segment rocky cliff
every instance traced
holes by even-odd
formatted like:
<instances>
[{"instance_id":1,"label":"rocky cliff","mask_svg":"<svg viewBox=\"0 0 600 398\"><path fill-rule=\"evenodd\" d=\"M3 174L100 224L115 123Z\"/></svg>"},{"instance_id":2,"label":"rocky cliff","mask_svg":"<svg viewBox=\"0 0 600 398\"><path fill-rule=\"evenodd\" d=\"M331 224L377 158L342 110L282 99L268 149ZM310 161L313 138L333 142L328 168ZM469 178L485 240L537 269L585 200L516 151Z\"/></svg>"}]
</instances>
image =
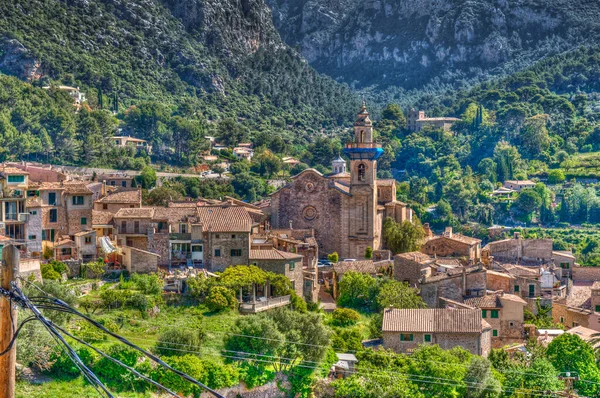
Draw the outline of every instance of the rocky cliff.
<instances>
[{"instance_id":1,"label":"rocky cliff","mask_svg":"<svg viewBox=\"0 0 600 398\"><path fill-rule=\"evenodd\" d=\"M297 47L316 69L333 77L362 87L372 85L387 86L391 85L412 88L431 82L445 83L490 73L513 72L546 56L585 44L599 35L600 2L588 0L375 0L367 2L356 0L268 0L273 10L274 22L286 43Z\"/></svg>"}]
</instances>

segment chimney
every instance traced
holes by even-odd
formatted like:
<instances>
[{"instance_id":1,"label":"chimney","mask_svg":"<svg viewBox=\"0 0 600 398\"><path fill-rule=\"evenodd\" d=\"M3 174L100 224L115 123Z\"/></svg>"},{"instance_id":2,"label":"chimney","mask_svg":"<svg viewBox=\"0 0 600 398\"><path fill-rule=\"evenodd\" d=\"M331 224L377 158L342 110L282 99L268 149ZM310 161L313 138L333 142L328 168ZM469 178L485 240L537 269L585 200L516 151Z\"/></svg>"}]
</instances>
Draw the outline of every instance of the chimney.
<instances>
[{"instance_id":1,"label":"chimney","mask_svg":"<svg viewBox=\"0 0 600 398\"><path fill-rule=\"evenodd\" d=\"M447 238L452 238L453 234L453 230L452 226L447 226L445 229L444 236L449 237Z\"/></svg>"},{"instance_id":2,"label":"chimney","mask_svg":"<svg viewBox=\"0 0 600 398\"><path fill-rule=\"evenodd\" d=\"M464 266L462 269L462 280L463 296L466 295L466 288L467 280L466 269Z\"/></svg>"},{"instance_id":3,"label":"chimney","mask_svg":"<svg viewBox=\"0 0 600 398\"><path fill-rule=\"evenodd\" d=\"M520 237L520 232L515 232L514 235L514 239L520 239L521 235Z\"/></svg>"}]
</instances>

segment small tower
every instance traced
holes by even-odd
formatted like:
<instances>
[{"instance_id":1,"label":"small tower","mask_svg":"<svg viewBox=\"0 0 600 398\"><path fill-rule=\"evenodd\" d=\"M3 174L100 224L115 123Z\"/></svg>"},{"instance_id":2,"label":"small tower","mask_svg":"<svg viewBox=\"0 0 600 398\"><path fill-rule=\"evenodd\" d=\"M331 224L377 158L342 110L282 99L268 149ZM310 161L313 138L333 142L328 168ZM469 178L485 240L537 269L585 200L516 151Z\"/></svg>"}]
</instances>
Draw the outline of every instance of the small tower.
<instances>
[{"instance_id":1,"label":"small tower","mask_svg":"<svg viewBox=\"0 0 600 398\"><path fill-rule=\"evenodd\" d=\"M346 161L339 155L338 154L338 158L332 161L332 172L335 176L335 174L346 173Z\"/></svg>"},{"instance_id":2,"label":"small tower","mask_svg":"<svg viewBox=\"0 0 600 398\"><path fill-rule=\"evenodd\" d=\"M357 119L354 125L354 141L345 145L344 153L350 158L351 174L351 181L352 185L369 185L374 186L376 177L376 167L377 159L383 154L383 150L380 144L373 142L373 126L364 102L357 116Z\"/></svg>"}]
</instances>

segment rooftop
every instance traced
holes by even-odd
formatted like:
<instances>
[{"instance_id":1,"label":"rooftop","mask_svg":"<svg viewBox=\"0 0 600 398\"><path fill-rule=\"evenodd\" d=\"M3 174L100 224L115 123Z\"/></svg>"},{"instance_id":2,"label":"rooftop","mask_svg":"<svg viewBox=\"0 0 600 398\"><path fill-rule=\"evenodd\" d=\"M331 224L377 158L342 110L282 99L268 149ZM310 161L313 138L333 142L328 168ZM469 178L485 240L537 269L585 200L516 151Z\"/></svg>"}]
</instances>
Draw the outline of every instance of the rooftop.
<instances>
[{"instance_id":1,"label":"rooftop","mask_svg":"<svg viewBox=\"0 0 600 398\"><path fill-rule=\"evenodd\" d=\"M421 252L414 251L414 252L401 253L396 255L395 257L402 258L404 259L414 261L423 264L433 261L433 258L430 256Z\"/></svg>"},{"instance_id":2,"label":"rooftop","mask_svg":"<svg viewBox=\"0 0 600 398\"><path fill-rule=\"evenodd\" d=\"M491 293L480 297L476 297L465 299L464 303L470 306L477 308L503 308L502 300L506 300L516 302L524 305L528 304L523 299L517 296L512 294L500 293Z\"/></svg>"},{"instance_id":3,"label":"rooftop","mask_svg":"<svg viewBox=\"0 0 600 398\"><path fill-rule=\"evenodd\" d=\"M428 333L480 333L485 329L489 328L488 322L483 321L481 311L477 309L447 309L435 308L433 309L388 309L384 310L382 331L387 332L405 332Z\"/></svg>"},{"instance_id":4,"label":"rooftop","mask_svg":"<svg viewBox=\"0 0 600 398\"><path fill-rule=\"evenodd\" d=\"M186 222L197 222L197 216L196 207L155 207L153 217L154 220L165 220L169 223Z\"/></svg>"},{"instance_id":5,"label":"rooftop","mask_svg":"<svg viewBox=\"0 0 600 398\"><path fill-rule=\"evenodd\" d=\"M275 249L269 249L267 250L250 250L250 254L249 259L252 260L297 260L302 258L303 256L298 254L286 252Z\"/></svg>"},{"instance_id":6,"label":"rooftop","mask_svg":"<svg viewBox=\"0 0 600 398\"><path fill-rule=\"evenodd\" d=\"M134 190L128 190L118 191L110 194L98 200L97 202L102 203L136 203L141 204L142 198L141 190L136 189Z\"/></svg>"},{"instance_id":7,"label":"rooftop","mask_svg":"<svg viewBox=\"0 0 600 398\"><path fill-rule=\"evenodd\" d=\"M0 174L5 175L29 175L29 173L18 168L9 166L5 166L0 168Z\"/></svg>"},{"instance_id":8,"label":"rooftop","mask_svg":"<svg viewBox=\"0 0 600 398\"><path fill-rule=\"evenodd\" d=\"M144 207L140 208L123 208L118 211L114 216L115 219L120 218L153 218L154 214L154 208L150 207Z\"/></svg>"},{"instance_id":9,"label":"rooftop","mask_svg":"<svg viewBox=\"0 0 600 398\"><path fill-rule=\"evenodd\" d=\"M109 225L112 223L114 215L112 212L104 211L100 211L92 210L92 224L95 225Z\"/></svg>"},{"instance_id":10,"label":"rooftop","mask_svg":"<svg viewBox=\"0 0 600 398\"><path fill-rule=\"evenodd\" d=\"M219 206L202 206L197 208L197 214L200 222L203 226L203 231L208 231L209 229L213 232L250 232L252 225L252 219L244 207L238 206L229 206L225 207Z\"/></svg>"},{"instance_id":11,"label":"rooftop","mask_svg":"<svg viewBox=\"0 0 600 398\"><path fill-rule=\"evenodd\" d=\"M380 265L376 264L373 260L363 260L361 261L341 261L333 265L333 269L338 275L342 275L349 271L353 271L357 272L370 274L372 275L377 274Z\"/></svg>"}]
</instances>

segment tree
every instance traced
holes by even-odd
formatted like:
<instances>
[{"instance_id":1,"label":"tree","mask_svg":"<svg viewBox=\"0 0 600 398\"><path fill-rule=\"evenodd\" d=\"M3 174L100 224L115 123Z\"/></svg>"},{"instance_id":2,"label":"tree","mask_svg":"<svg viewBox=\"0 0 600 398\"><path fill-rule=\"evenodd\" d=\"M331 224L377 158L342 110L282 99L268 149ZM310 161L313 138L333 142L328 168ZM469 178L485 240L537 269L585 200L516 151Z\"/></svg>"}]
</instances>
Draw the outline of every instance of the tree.
<instances>
[{"instance_id":1,"label":"tree","mask_svg":"<svg viewBox=\"0 0 600 398\"><path fill-rule=\"evenodd\" d=\"M236 194L242 198L250 202L254 202L265 194L266 190L266 185L264 181L259 178L252 175L246 172L235 175L231 182Z\"/></svg>"},{"instance_id":2,"label":"tree","mask_svg":"<svg viewBox=\"0 0 600 398\"><path fill-rule=\"evenodd\" d=\"M418 248L424 239L425 233L419 221L416 218L413 223L407 220L400 224L396 223L390 216L384 222L384 227L383 236L387 246L394 254L408 252L418 250Z\"/></svg>"},{"instance_id":3,"label":"tree","mask_svg":"<svg viewBox=\"0 0 600 398\"><path fill-rule=\"evenodd\" d=\"M253 158L251 169L255 172L266 178L270 178L281 170L283 166L281 159L274 154L270 150L266 150L261 153L257 155Z\"/></svg>"},{"instance_id":4,"label":"tree","mask_svg":"<svg viewBox=\"0 0 600 398\"><path fill-rule=\"evenodd\" d=\"M370 311L374 306L377 293L377 280L368 274L351 271L344 274L339 284L339 290L338 305L359 310L363 310Z\"/></svg>"},{"instance_id":5,"label":"tree","mask_svg":"<svg viewBox=\"0 0 600 398\"><path fill-rule=\"evenodd\" d=\"M548 174L548 183L551 184L559 184L565 181L566 178L562 170L558 169L554 169L556 170L551 170Z\"/></svg>"},{"instance_id":6,"label":"tree","mask_svg":"<svg viewBox=\"0 0 600 398\"><path fill-rule=\"evenodd\" d=\"M146 189L150 189L154 187L156 185L157 177L156 171L151 167L149 166L145 166L142 170L140 174L139 178L142 188Z\"/></svg>"},{"instance_id":7,"label":"tree","mask_svg":"<svg viewBox=\"0 0 600 398\"><path fill-rule=\"evenodd\" d=\"M395 308L409 309L416 308L426 308L425 303L419 295L417 290L408 286L407 284L399 281L390 280L383 283L380 288L376 298L379 309L384 309L392 306Z\"/></svg>"},{"instance_id":8,"label":"tree","mask_svg":"<svg viewBox=\"0 0 600 398\"><path fill-rule=\"evenodd\" d=\"M154 206L162 206L166 207L170 201L177 201L183 199L183 195L178 191L171 188L167 186L162 186L155 188L149 192L147 200L148 204Z\"/></svg>"},{"instance_id":9,"label":"tree","mask_svg":"<svg viewBox=\"0 0 600 398\"><path fill-rule=\"evenodd\" d=\"M212 168L213 172L217 174L221 177L222 177L222 175L225 171L225 169L219 165L213 165Z\"/></svg>"},{"instance_id":10,"label":"tree","mask_svg":"<svg viewBox=\"0 0 600 398\"><path fill-rule=\"evenodd\" d=\"M237 302L234 291L225 287L221 286L212 286L206 299L206 304L209 310L213 312L221 311L227 309L233 309L237 306Z\"/></svg>"},{"instance_id":11,"label":"tree","mask_svg":"<svg viewBox=\"0 0 600 398\"><path fill-rule=\"evenodd\" d=\"M548 347L546 354L548 358L556 370L560 372L574 372L578 374L580 380L576 382L574 386L581 395L592 396L597 396L600 392L600 371L596 365L596 360L593 347L575 334L565 333L552 340Z\"/></svg>"},{"instance_id":12,"label":"tree","mask_svg":"<svg viewBox=\"0 0 600 398\"><path fill-rule=\"evenodd\" d=\"M558 373L550 361L546 358L538 357L531 364L528 368L524 369L523 373L522 388L528 392L543 391L560 391L563 387L563 383L558 378ZM512 372L509 376L514 375Z\"/></svg>"},{"instance_id":13,"label":"tree","mask_svg":"<svg viewBox=\"0 0 600 398\"><path fill-rule=\"evenodd\" d=\"M492 372L492 367L490 361L482 357L474 356L472 359L464 379L467 386L467 390L465 396L471 398L486 398L499 397L501 394L501 382L495 378Z\"/></svg>"},{"instance_id":14,"label":"tree","mask_svg":"<svg viewBox=\"0 0 600 398\"><path fill-rule=\"evenodd\" d=\"M538 115L526 119L519 135L519 139L521 143L521 147L526 151L524 152L531 156L535 156L547 150L550 145L550 139L548 131L546 127L549 116L544 114Z\"/></svg>"},{"instance_id":15,"label":"tree","mask_svg":"<svg viewBox=\"0 0 600 398\"><path fill-rule=\"evenodd\" d=\"M537 191L531 188L524 188L520 193L514 205L520 210L527 215L529 215L536 210L538 210L542 204L542 199Z\"/></svg>"},{"instance_id":16,"label":"tree","mask_svg":"<svg viewBox=\"0 0 600 398\"><path fill-rule=\"evenodd\" d=\"M328 255L328 260L333 263L337 263L339 260L339 256L337 252L334 252Z\"/></svg>"},{"instance_id":17,"label":"tree","mask_svg":"<svg viewBox=\"0 0 600 398\"><path fill-rule=\"evenodd\" d=\"M360 319L360 314L352 309L346 308L336 308L332 314L332 323L337 326L344 327L355 325Z\"/></svg>"},{"instance_id":18,"label":"tree","mask_svg":"<svg viewBox=\"0 0 600 398\"><path fill-rule=\"evenodd\" d=\"M184 329L176 327L172 327L160 333L155 346L155 350L159 355L169 356L184 355L189 352L199 351L203 339L205 335L204 331L200 327L194 330L190 329Z\"/></svg>"},{"instance_id":19,"label":"tree","mask_svg":"<svg viewBox=\"0 0 600 398\"><path fill-rule=\"evenodd\" d=\"M373 256L373 248L369 246L365 249L365 259L371 259Z\"/></svg>"},{"instance_id":20,"label":"tree","mask_svg":"<svg viewBox=\"0 0 600 398\"><path fill-rule=\"evenodd\" d=\"M217 131L217 136L220 142L227 146L234 146L247 140L249 135L248 130L246 127L236 121L232 118L228 118L223 120L218 124Z\"/></svg>"}]
</instances>

